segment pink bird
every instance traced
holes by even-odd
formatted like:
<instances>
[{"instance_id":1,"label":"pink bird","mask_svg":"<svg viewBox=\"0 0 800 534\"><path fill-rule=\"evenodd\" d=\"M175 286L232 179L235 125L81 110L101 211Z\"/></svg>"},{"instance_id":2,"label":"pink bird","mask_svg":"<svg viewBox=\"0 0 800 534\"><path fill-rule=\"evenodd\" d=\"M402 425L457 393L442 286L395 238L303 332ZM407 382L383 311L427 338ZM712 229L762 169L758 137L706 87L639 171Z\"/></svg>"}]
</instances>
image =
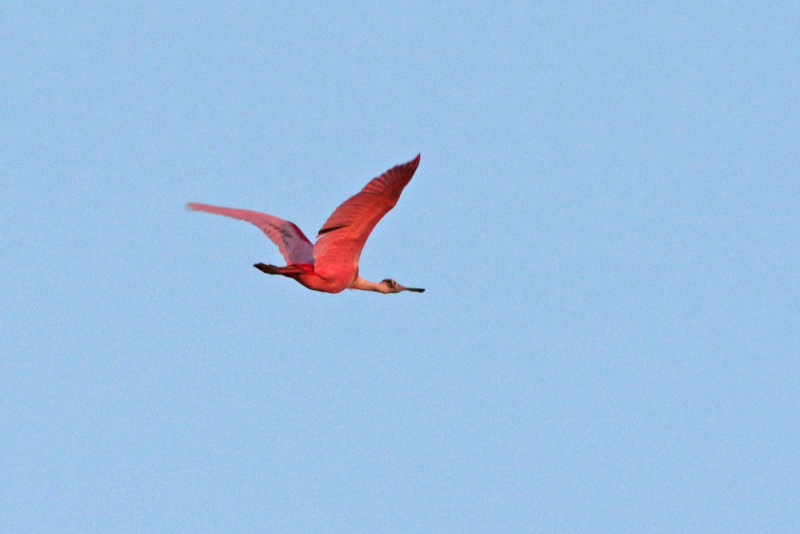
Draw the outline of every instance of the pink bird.
<instances>
[{"instance_id":1,"label":"pink bird","mask_svg":"<svg viewBox=\"0 0 800 534\"><path fill-rule=\"evenodd\" d=\"M267 274L279 274L293 279L310 289L323 292L338 293L345 289L356 289L374 291L386 294L404 291L423 292L425 289L404 287L392 279L385 279L378 283L371 282L359 276L358 264L362 249L370 233L383 216L393 208L418 167L420 155L407 163L396 166L368 183L361 191L341 204L328 219L318 233L316 243L312 244L295 224L271 215L248 210L227 208L195 203L188 204L189 209L222 215L249 222L260 228L272 242L278 246L287 263L285 267L257 263L253 266Z\"/></svg>"}]
</instances>

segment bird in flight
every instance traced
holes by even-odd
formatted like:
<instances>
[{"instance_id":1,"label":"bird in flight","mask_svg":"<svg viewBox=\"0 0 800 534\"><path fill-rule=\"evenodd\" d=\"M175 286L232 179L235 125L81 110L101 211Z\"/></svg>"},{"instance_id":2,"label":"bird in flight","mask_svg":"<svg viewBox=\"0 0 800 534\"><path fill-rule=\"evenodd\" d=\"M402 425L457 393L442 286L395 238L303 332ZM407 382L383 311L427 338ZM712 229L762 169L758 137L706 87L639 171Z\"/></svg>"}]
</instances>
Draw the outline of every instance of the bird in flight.
<instances>
[{"instance_id":1,"label":"bird in flight","mask_svg":"<svg viewBox=\"0 0 800 534\"><path fill-rule=\"evenodd\" d=\"M359 276L358 264L362 249L370 233L383 216L395 206L404 188L409 182L417 169L420 159L420 154L407 163L396 166L370 181L361 191L344 202L334 211L321 228L313 245L294 223L268 214L242 209L227 208L197 203L188 204L189 209L222 215L249 222L260 228L273 243L277 245L287 264L283 267L258 263L253 266L267 274L282 275L293 279L310 289L323 292L338 293L346 289L356 289L380 292L385 294L409 291L422 293L425 289L404 287L392 279L385 279L378 283L371 282Z\"/></svg>"}]
</instances>

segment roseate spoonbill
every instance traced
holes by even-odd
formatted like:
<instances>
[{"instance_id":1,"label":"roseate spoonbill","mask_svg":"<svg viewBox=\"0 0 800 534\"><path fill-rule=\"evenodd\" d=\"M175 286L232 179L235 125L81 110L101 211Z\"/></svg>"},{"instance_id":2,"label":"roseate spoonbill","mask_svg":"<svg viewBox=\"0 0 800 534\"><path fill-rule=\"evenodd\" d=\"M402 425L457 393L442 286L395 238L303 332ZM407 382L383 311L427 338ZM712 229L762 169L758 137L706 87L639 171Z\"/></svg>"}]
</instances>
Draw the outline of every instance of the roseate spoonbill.
<instances>
[{"instance_id":1,"label":"roseate spoonbill","mask_svg":"<svg viewBox=\"0 0 800 534\"><path fill-rule=\"evenodd\" d=\"M404 291L425 292L420 288L404 287L392 279L385 279L378 283L371 282L358 275L358 264L362 249L371 231L384 215L395 206L404 188L409 182L417 169L420 159L419 154L408 163L396 166L369 182L361 191L344 202L332 213L318 233L314 246L294 223L267 214L248 210L227 208L195 203L188 204L189 209L222 215L249 222L260 228L272 242L278 246L287 263L285 267L257 263L253 266L267 274L278 274L294 279L309 289L336 294L347 288L374 291L386 294Z\"/></svg>"}]
</instances>

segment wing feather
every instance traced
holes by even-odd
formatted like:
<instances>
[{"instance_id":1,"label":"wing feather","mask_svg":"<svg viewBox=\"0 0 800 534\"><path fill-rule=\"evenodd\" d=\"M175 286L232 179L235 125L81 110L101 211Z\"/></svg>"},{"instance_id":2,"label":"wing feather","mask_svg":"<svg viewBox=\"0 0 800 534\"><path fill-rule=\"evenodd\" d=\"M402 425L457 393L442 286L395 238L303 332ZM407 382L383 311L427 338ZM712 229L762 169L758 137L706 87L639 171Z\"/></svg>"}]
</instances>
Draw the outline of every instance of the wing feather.
<instances>
[{"instance_id":1,"label":"wing feather","mask_svg":"<svg viewBox=\"0 0 800 534\"><path fill-rule=\"evenodd\" d=\"M189 203L188 209L221 215L249 222L261 229L271 241L277 245L288 265L300 263L313 263L313 246L300 229L293 223L268 214L242 209L228 208L196 203Z\"/></svg>"},{"instance_id":2,"label":"wing feather","mask_svg":"<svg viewBox=\"0 0 800 534\"><path fill-rule=\"evenodd\" d=\"M407 163L394 167L378 177L371 180L361 191L344 202L332 213L319 232L313 251L317 270L336 264L357 267L362 249L369 235L381 218L395 206L404 188L414 175L420 160L420 154Z\"/></svg>"}]
</instances>

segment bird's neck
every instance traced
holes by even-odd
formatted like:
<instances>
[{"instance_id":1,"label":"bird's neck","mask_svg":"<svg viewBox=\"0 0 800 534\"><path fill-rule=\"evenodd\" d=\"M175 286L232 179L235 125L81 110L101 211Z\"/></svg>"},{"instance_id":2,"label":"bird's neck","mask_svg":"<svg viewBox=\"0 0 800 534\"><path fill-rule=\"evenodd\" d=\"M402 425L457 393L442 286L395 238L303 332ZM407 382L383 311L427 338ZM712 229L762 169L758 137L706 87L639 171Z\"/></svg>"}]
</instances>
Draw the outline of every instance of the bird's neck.
<instances>
[{"instance_id":1,"label":"bird's neck","mask_svg":"<svg viewBox=\"0 0 800 534\"><path fill-rule=\"evenodd\" d=\"M384 293L388 293L387 288L382 284L371 282L359 276L357 276L355 280L350 287L352 289L357 289L370 291L374 291Z\"/></svg>"}]
</instances>

